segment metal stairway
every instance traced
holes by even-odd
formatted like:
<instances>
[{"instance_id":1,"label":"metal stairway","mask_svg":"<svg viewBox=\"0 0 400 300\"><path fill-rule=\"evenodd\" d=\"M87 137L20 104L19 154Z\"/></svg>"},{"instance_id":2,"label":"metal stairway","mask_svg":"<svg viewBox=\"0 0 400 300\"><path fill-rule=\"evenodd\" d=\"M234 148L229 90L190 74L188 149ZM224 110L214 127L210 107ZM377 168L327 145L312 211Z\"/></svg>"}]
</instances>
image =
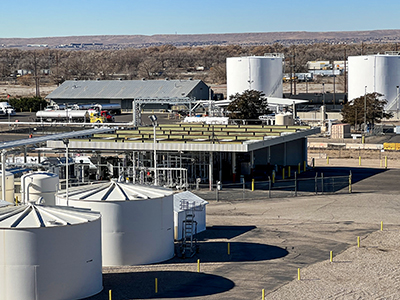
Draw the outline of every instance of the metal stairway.
<instances>
[{"instance_id":1,"label":"metal stairway","mask_svg":"<svg viewBox=\"0 0 400 300\"><path fill-rule=\"evenodd\" d=\"M197 233L197 223L194 219L195 215L195 207L194 202L192 203L188 201L183 200L180 205L181 205L181 209L185 210L185 219L183 220L182 233L182 239L180 243L180 255L183 257L192 257L197 253L198 249L197 240L195 236Z\"/></svg>"}]
</instances>

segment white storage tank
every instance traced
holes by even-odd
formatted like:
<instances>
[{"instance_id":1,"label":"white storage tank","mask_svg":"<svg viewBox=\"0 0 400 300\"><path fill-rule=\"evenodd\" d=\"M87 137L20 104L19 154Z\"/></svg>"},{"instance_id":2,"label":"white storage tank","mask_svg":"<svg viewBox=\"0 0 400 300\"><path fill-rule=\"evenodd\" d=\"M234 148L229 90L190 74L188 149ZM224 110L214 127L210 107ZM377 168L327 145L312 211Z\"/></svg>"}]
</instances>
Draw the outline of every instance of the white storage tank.
<instances>
[{"instance_id":1,"label":"white storage tank","mask_svg":"<svg viewBox=\"0 0 400 300\"><path fill-rule=\"evenodd\" d=\"M197 223L197 233L199 233L206 230L206 206L208 203L207 201L189 191L184 191L173 195L174 203L174 237L177 241L182 239L183 225L183 221L185 220L187 212L193 214L194 212L194 219Z\"/></svg>"},{"instance_id":2,"label":"white storage tank","mask_svg":"<svg viewBox=\"0 0 400 300\"><path fill-rule=\"evenodd\" d=\"M14 176L13 174L9 172L5 172L5 179L6 199L1 199L10 203L14 203ZM0 171L0 196L2 193L2 175L3 177L2 171Z\"/></svg>"},{"instance_id":3,"label":"white storage tank","mask_svg":"<svg viewBox=\"0 0 400 300\"><path fill-rule=\"evenodd\" d=\"M2 207L0 211L0 300L56 300L81 299L99 293L102 289L101 236L101 219L100 214L87 211L58 207L49 207L32 204L27 205Z\"/></svg>"},{"instance_id":4,"label":"white storage tank","mask_svg":"<svg viewBox=\"0 0 400 300\"><path fill-rule=\"evenodd\" d=\"M20 200L24 203L31 202L36 202L39 198L43 198L45 205L55 205L55 194L57 193L59 185L59 177L57 174L45 172L34 172L32 173L26 174L21 177L21 193L22 199Z\"/></svg>"},{"instance_id":5,"label":"white storage tank","mask_svg":"<svg viewBox=\"0 0 400 300\"><path fill-rule=\"evenodd\" d=\"M227 94L228 100L231 95L238 93L242 93L246 90L257 90L263 92L266 97L275 97L282 98L283 94L282 78L283 78L283 54L270 54L272 55L260 56L236 57L231 57L226 59L227 77Z\"/></svg>"},{"instance_id":6,"label":"white storage tank","mask_svg":"<svg viewBox=\"0 0 400 300\"><path fill-rule=\"evenodd\" d=\"M385 98L388 102L384 110L397 110L398 102L396 98L398 93L398 87L400 84L400 56L398 52L389 52L385 54L354 56L350 56L348 59L348 99L352 100L361 96L365 95L365 92L370 93L376 92L382 94L384 100Z\"/></svg>"},{"instance_id":7,"label":"white storage tank","mask_svg":"<svg viewBox=\"0 0 400 300\"><path fill-rule=\"evenodd\" d=\"M174 243L173 228L174 224L173 213L173 191L164 188L111 181L111 182L90 185L69 189L69 196L67 201L65 191L60 191L56 196L56 204L90 209L102 213L102 242L103 266L137 265L155 263L167 260L174 256Z\"/></svg>"}]
</instances>

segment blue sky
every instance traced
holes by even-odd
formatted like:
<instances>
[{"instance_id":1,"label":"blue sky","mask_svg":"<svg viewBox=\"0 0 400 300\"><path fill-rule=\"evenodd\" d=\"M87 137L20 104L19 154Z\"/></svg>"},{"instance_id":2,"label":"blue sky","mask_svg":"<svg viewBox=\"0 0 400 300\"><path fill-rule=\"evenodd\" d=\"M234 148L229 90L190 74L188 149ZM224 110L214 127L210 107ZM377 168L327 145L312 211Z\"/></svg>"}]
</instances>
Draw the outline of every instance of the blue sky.
<instances>
[{"instance_id":1,"label":"blue sky","mask_svg":"<svg viewBox=\"0 0 400 300\"><path fill-rule=\"evenodd\" d=\"M348 0L324 1L304 0L300 1L288 0L284 1L254 0L206 0L190 1L176 0L172 1L152 0L99 0L95 1L91 0L0 0L0 37L35 37L89 35L114 35L137 34L143 35L166 34L235 33L244 32L320 31L343 31L389 29L400 29L400 19L397 14L400 10L400 1L387 0L373 1Z\"/></svg>"}]
</instances>

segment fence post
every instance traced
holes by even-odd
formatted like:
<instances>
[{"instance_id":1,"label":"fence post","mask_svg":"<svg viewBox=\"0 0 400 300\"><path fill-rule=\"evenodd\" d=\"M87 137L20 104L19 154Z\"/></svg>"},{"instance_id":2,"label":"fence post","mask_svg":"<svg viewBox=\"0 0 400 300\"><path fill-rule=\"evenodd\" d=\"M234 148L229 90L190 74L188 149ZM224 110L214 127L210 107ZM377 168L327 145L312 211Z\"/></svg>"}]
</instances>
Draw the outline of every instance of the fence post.
<instances>
[{"instance_id":1,"label":"fence post","mask_svg":"<svg viewBox=\"0 0 400 300\"><path fill-rule=\"evenodd\" d=\"M268 176L269 184L269 188L268 197L271 198L271 189L272 183L271 185L271 180L270 176Z\"/></svg>"},{"instance_id":2,"label":"fence post","mask_svg":"<svg viewBox=\"0 0 400 300\"><path fill-rule=\"evenodd\" d=\"M321 182L322 180L321 185L321 191L323 195L324 192L324 177L322 172L321 175Z\"/></svg>"},{"instance_id":3,"label":"fence post","mask_svg":"<svg viewBox=\"0 0 400 300\"><path fill-rule=\"evenodd\" d=\"M295 188L295 195L297 198L297 174L298 173L294 172L294 176Z\"/></svg>"},{"instance_id":4,"label":"fence post","mask_svg":"<svg viewBox=\"0 0 400 300\"><path fill-rule=\"evenodd\" d=\"M318 173L316 173L315 178L315 194L319 193L318 192Z\"/></svg>"},{"instance_id":5,"label":"fence post","mask_svg":"<svg viewBox=\"0 0 400 300\"><path fill-rule=\"evenodd\" d=\"M245 199L245 180L243 176L243 186L242 190L243 200Z\"/></svg>"},{"instance_id":6,"label":"fence post","mask_svg":"<svg viewBox=\"0 0 400 300\"><path fill-rule=\"evenodd\" d=\"M349 193L352 193L352 173L350 169L349 180Z\"/></svg>"}]
</instances>

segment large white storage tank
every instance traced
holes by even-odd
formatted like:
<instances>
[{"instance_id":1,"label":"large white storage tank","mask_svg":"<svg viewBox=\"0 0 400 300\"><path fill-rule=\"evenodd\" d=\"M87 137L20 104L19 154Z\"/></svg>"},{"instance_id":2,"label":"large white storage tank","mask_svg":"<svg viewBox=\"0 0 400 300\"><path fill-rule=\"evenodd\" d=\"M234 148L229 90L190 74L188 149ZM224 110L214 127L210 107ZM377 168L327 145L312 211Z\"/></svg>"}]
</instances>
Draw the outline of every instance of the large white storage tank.
<instances>
[{"instance_id":1,"label":"large white storage tank","mask_svg":"<svg viewBox=\"0 0 400 300\"><path fill-rule=\"evenodd\" d=\"M14 203L14 175L10 172L5 172L5 189L6 199L1 199L10 203ZM2 192L2 178L3 174L1 170L0 173L0 196Z\"/></svg>"},{"instance_id":2,"label":"large white storage tank","mask_svg":"<svg viewBox=\"0 0 400 300\"><path fill-rule=\"evenodd\" d=\"M257 90L263 92L266 97L275 97L282 98L283 94L282 78L283 78L283 54L270 54L272 55L260 56L236 57L231 57L226 59L227 77L227 94L228 100L231 95L244 92L246 90Z\"/></svg>"},{"instance_id":3,"label":"large white storage tank","mask_svg":"<svg viewBox=\"0 0 400 300\"><path fill-rule=\"evenodd\" d=\"M103 266L137 265L155 263L167 260L174 256L173 215L173 202L172 191L164 188L123 183L112 181L110 182L90 185L69 189L67 202L65 191L60 191L56 196L56 204L90 209L102 213L102 244Z\"/></svg>"},{"instance_id":4,"label":"large white storage tank","mask_svg":"<svg viewBox=\"0 0 400 300\"><path fill-rule=\"evenodd\" d=\"M385 54L354 56L350 56L348 59L348 97L350 101L361 96L365 95L365 92L370 93L376 92L384 95L382 98L388 101L385 110L397 110L397 99L398 87L400 84L400 56L398 52L389 52Z\"/></svg>"},{"instance_id":5,"label":"large white storage tank","mask_svg":"<svg viewBox=\"0 0 400 300\"><path fill-rule=\"evenodd\" d=\"M0 300L56 300L81 299L99 293L102 289L101 236L101 219L99 214L88 211L57 207L48 207L33 204L18 206L8 206L0 209Z\"/></svg>"},{"instance_id":6,"label":"large white storage tank","mask_svg":"<svg viewBox=\"0 0 400 300\"><path fill-rule=\"evenodd\" d=\"M26 174L21 177L21 194L23 203L32 202L36 202L39 198L43 198L45 205L55 205L55 194L57 193L59 185L59 177L57 174L44 172L34 172L32 173Z\"/></svg>"},{"instance_id":7,"label":"large white storage tank","mask_svg":"<svg viewBox=\"0 0 400 300\"><path fill-rule=\"evenodd\" d=\"M173 194L174 204L174 238L177 240L181 240L183 231L183 222L186 217L186 213L194 213L194 219L197 223L197 234L206 230L206 206L208 203L207 201L189 191L184 191L184 192Z\"/></svg>"}]
</instances>

